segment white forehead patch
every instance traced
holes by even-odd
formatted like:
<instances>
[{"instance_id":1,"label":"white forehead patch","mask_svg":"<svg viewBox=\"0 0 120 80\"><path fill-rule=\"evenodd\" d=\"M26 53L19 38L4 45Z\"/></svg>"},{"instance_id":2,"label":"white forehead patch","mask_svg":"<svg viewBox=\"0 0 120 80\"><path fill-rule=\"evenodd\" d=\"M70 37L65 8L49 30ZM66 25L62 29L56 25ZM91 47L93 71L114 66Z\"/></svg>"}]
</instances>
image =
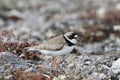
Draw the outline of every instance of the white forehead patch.
<instances>
[{"instance_id":1,"label":"white forehead patch","mask_svg":"<svg viewBox=\"0 0 120 80\"><path fill-rule=\"evenodd\" d=\"M73 36L76 38L79 36L77 35Z\"/></svg>"}]
</instances>

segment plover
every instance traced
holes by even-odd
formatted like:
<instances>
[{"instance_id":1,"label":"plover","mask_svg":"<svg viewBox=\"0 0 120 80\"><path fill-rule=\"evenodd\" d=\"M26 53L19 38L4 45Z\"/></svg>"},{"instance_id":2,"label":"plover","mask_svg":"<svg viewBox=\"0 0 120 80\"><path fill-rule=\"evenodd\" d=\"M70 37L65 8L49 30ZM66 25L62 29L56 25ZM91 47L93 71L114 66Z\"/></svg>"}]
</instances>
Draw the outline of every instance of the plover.
<instances>
[{"instance_id":1,"label":"plover","mask_svg":"<svg viewBox=\"0 0 120 80\"><path fill-rule=\"evenodd\" d=\"M54 58L58 55L65 55L70 53L74 48L77 42L78 36L76 33L72 32L68 32L62 35L57 36L49 40L45 41L41 44L37 46L28 47L25 49L30 50L34 50L38 51L43 54L47 55L51 55L52 57L52 64L56 64L56 58Z\"/></svg>"}]
</instances>

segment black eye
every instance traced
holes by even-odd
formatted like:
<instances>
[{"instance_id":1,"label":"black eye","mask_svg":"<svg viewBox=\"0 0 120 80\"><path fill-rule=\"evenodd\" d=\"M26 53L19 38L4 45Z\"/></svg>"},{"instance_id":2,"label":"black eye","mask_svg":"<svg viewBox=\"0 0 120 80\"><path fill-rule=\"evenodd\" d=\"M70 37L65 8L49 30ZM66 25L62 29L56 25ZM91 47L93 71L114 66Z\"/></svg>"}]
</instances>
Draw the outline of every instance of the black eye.
<instances>
[{"instance_id":1,"label":"black eye","mask_svg":"<svg viewBox=\"0 0 120 80\"><path fill-rule=\"evenodd\" d=\"M69 39L73 39L78 35L76 33L72 33L72 35L68 36Z\"/></svg>"},{"instance_id":2,"label":"black eye","mask_svg":"<svg viewBox=\"0 0 120 80\"><path fill-rule=\"evenodd\" d=\"M79 35L75 35L74 38L77 38L78 36Z\"/></svg>"}]
</instances>

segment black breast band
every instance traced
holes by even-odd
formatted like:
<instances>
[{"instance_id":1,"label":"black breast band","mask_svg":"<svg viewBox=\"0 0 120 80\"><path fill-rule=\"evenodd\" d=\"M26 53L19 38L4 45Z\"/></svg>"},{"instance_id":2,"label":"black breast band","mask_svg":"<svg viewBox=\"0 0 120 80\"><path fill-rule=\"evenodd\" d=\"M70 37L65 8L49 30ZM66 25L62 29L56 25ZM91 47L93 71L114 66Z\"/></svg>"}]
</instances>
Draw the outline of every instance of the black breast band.
<instances>
[{"instance_id":1,"label":"black breast band","mask_svg":"<svg viewBox=\"0 0 120 80\"><path fill-rule=\"evenodd\" d=\"M68 45L68 46L72 46L75 45L75 44L66 39L66 38L63 34L63 36L65 40Z\"/></svg>"}]
</instances>

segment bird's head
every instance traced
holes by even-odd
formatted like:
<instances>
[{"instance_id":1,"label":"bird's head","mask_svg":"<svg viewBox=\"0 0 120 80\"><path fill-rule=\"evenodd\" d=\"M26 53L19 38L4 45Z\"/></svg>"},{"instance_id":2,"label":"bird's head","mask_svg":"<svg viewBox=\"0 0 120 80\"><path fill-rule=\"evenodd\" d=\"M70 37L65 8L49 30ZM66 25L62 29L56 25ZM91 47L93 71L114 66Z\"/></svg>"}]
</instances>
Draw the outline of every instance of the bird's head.
<instances>
[{"instance_id":1,"label":"bird's head","mask_svg":"<svg viewBox=\"0 0 120 80\"><path fill-rule=\"evenodd\" d=\"M64 37L69 41L74 44L76 44L78 41L78 37L77 33L73 32L68 32L64 34Z\"/></svg>"}]
</instances>

